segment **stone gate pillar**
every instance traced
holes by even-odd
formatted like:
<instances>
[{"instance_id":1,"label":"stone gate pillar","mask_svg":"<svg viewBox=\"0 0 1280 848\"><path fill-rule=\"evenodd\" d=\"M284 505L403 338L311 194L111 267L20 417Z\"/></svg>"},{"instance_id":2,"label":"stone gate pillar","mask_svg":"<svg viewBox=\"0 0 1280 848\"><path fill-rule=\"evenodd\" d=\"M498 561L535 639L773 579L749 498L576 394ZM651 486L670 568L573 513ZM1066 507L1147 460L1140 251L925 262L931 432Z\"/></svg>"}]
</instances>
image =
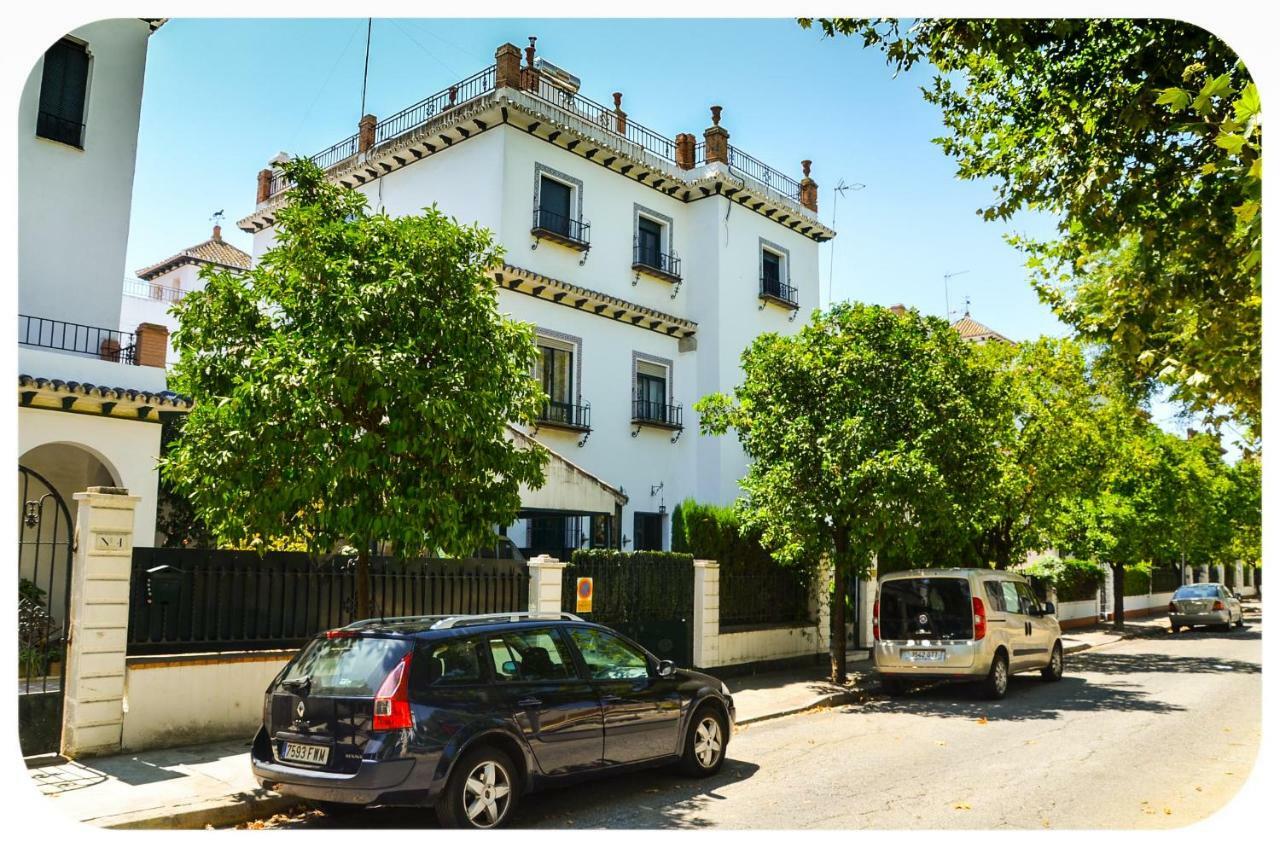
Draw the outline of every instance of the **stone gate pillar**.
<instances>
[{"instance_id":1,"label":"stone gate pillar","mask_svg":"<svg viewBox=\"0 0 1280 848\"><path fill-rule=\"evenodd\" d=\"M693 648L692 664L698 668L711 668L719 665L720 580L719 563L715 561L694 559Z\"/></svg>"},{"instance_id":2,"label":"stone gate pillar","mask_svg":"<svg viewBox=\"0 0 1280 848\"><path fill-rule=\"evenodd\" d=\"M529 611L535 613L559 613L563 611L562 606L562 575L565 564L548 555L538 555L528 561L530 586L529 591Z\"/></svg>"},{"instance_id":3,"label":"stone gate pillar","mask_svg":"<svg viewBox=\"0 0 1280 848\"><path fill-rule=\"evenodd\" d=\"M74 494L77 510L65 676L64 707L61 752L69 758L112 753L121 750L130 578L133 547L134 510L140 498L129 495L127 489L112 487L89 487L88 491Z\"/></svg>"}]
</instances>

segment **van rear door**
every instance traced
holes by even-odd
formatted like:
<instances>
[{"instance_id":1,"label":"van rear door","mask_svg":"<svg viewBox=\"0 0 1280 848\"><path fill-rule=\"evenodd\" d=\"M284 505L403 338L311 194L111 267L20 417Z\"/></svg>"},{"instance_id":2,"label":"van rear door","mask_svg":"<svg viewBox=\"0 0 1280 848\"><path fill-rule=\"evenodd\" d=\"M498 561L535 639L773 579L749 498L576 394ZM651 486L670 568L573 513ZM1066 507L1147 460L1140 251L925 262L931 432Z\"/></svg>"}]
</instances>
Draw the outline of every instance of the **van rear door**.
<instances>
[{"instance_id":1,"label":"van rear door","mask_svg":"<svg viewBox=\"0 0 1280 848\"><path fill-rule=\"evenodd\" d=\"M920 669L969 667L973 662L972 640L974 636L973 606L968 579L961 577L913 577L886 579L880 586L879 606L881 642L889 644L896 650L896 658L901 665Z\"/></svg>"},{"instance_id":2,"label":"van rear door","mask_svg":"<svg viewBox=\"0 0 1280 848\"><path fill-rule=\"evenodd\" d=\"M295 658L268 694L267 731L273 747L273 756L281 763L324 771L355 773L372 734L374 696L390 674L413 648L411 640L338 631L314 640Z\"/></svg>"}]
</instances>

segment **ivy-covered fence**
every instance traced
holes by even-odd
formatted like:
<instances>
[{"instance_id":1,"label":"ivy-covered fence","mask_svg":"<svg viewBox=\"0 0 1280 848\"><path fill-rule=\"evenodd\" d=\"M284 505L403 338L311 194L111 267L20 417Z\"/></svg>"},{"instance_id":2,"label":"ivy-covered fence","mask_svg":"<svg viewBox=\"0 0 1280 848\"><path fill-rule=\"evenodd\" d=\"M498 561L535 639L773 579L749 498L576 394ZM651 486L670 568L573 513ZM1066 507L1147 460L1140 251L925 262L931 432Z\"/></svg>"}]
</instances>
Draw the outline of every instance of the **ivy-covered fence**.
<instances>
[{"instance_id":1,"label":"ivy-covered fence","mask_svg":"<svg viewBox=\"0 0 1280 848\"><path fill-rule=\"evenodd\" d=\"M744 531L733 508L702 504L688 498L674 509L672 523L672 550L688 553L699 559L715 560L719 565L719 622L722 630L764 629L769 627L812 624L811 596L813 568L782 566L761 545L758 536Z\"/></svg>"},{"instance_id":2,"label":"ivy-covered fence","mask_svg":"<svg viewBox=\"0 0 1280 848\"><path fill-rule=\"evenodd\" d=\"M1094 599L1108 572L1103 566L1090 561L1045 556L1023 569L1022 573L1029 577L1040 593L1051 584L1055 589L1059 603Z\"/></svg>"},{"instance_id":3,"label":"ivy-covered fence","mask_svg":"<svg viewBox=\"0 0 1280 848\"><path fill-rule=\"evenodd\" d=\"M1181 568L1177 566L1155 567L1151 573L1152 593L1159 593L1172 592L1182 585L1183 577Z\"/></svg>"}]
</instances>

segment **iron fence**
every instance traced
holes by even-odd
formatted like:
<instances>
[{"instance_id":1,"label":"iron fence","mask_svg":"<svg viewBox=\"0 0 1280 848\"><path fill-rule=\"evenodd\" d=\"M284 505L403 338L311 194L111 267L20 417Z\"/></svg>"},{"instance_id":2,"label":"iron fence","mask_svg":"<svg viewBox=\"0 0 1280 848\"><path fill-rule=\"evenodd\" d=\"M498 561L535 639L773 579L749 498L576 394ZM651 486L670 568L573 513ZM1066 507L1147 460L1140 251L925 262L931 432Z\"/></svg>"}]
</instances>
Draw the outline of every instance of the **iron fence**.
<instances>
[{"instance_id":1,"label":"iron fence","mask_svg":"<svg viewBox=\"0 0 1280 848\"><path fill-rule=\"evenodd\" d=\"M538 419L540 423L560 424L582 429L590 430L590 404L577 404L553 400L546 403Z\"/></svg>"},{"instance_id":2,"label":"iron fence","mask_svg":"<svg viewBox=\"0 0 1280 848\"><path fill-rule=\"evenodd\" d=\"M1181 568L1173 567L1171 568L1156 568L1151 573L1151 589L1153 593L1172 592L1182 585L1183 577Z\"/></svg>"},{"instance_id":3,"label":"iron fence","mask_svg":"<svg viewBox=\"0 0 1280 848\"><path fill-rule=\"evenodd\" d=\"M675 428L683 428L682 417L682 405L669 404L640 397L636 397L633 401L633 411L632 418L633 422L641 422L662 424Z\"/></svg>"},{"instance_id":4,"label":"iron fence","mask_svg":"<svg viewBox=\"0 0 1280 848\"><path fill-rule=\"evenodd\" d=\"M551 236L557 236L565 240L582 245L590 245L590 224L551 210L543 208L537 208L533 210L532 229L534 233Z\"/></svg>"},{"instance_id":5,"label":"iron fence","mask_svg":"<svg viewBox=\"0 0 1280 848\"><path fill-rule=\"evenodd\" d=\"M566 90L550 82L545 76L539 75L537 87L526 92L580 119L627 141L675 166L675 144L673 140L619 113L580 94Z\"/></svg>"},{"instance_id":6,"label":"iron fence","mask_svg":"<svg viewBox=\"0 0 1280 848\"><path fill-rule=\"evenodd\" d=\"M681 276L681 260L675 252L664 253L656 247L641 243L638 237L633 240L633 268L641 268L656 271L667 276L679 279Z\"/></svg>"},{"instance_id":7,"label":"iron fence","mask_svg":"<svg viewBox=\"0 0 1280 848\"><path fill-rule=\"evenodd\" d=\"M739 568L722 563L720 569L720 629L760 629L773 626L807 626L813 624L813 613L811 609L811 581L807 573L801 569L776 566Z\"/></svg>"},{"instance_id":8,"label":"iron fence","mask_svg":"<svg viewBox=\"0 0 1280 848\"><path fill-rule=\"evenodd\" d=\"M762 275L760 292L761 296L773 297L788 304L798 305L798 293L796 288L777 278Z\"/></svg>"},{"instance_id":9,"label":"iron fence","mask_svg":"<svg viewBox=\"0 0 1280 848\"><path fill-rule=\"evenodd\" d=\"M460 82L454 84L383 120L378 122L375 132L375 146L413 130L451 109L468 102L494 89L496 81L496 66L490 66Z\"/></svg>"},{"instance_id":10,"label":"iron fence","mask_svg":"<svg viewBox=\"0 0 1280 848\"><path fill-rule=\"evenodd\" d=\"M177 303L186 293L181 289L136 279L125 279L123 293L127 296L145 299L156 300L172 303Z\"/></svg>"},{"instance_id":11,"label":"iron fence","mask_svg":"<svg viewBox=\"0 0 1280 848\"><path fill-rule=\"evenodd\" d=\"M20 314L18 326L18 344L92 356L104 360L136 365L136 342L134 333Z\"/></svg>"},{"instance_id":12,"label":"iron fence","mask_svg":"<svg viewBox=\"0 0 1280 848\"><path fill-rule=\"evenodd\" d=\"M318 561L299 553L185 549L134 548L127 652L132 655L221 650L239 650L299 647L316 633L345 625L355 618L355 557L340 556ZM514 560L462 559L420 559L405 561L375 556L370 563L370 611L374 617L501 612L528 609L528 569Z\"/></svg>"},{"instance_id":13,"label":"iron fence","mask_svg":"<svg viewBox=\"0 0 1280 848\"><path fill-rule=\"evenodd\" d=\"M800 192L799 183L794 179L756 159L737 148L730 145L728 149L730 167L749 179L753 180L768 189L772 190L799 204Z\"/></svg>"}]
</instances>

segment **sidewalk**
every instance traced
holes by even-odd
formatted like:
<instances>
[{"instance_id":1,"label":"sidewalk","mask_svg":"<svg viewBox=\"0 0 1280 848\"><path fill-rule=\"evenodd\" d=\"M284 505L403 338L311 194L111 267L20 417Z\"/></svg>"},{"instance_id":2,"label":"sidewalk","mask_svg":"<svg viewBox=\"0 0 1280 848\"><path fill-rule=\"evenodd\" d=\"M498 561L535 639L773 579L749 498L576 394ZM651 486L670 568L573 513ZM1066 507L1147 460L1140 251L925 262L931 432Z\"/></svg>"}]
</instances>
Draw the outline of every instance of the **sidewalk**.
<instances>
[{"instance_id":1,"label":"sidewalk","mask_svg":"<svg viewBox=\"0 0 1280 848\"><path fill-rule=\"evenodd\" d=\"M270 816L298 805L298 801L262 791L253 779L248 762L249 741L235 741L41 766L27 772L62 815L87 824L112 828L189 828L218 827ZM817 664L791 670L726 679L735 701L739 726L819 708L854 702L876 696L876 676L865 650L848 654L849 682L843 687L826 682L827 665ZM1064 633L1063 644L1068 654L1099 647L1128 638L1151 637L1167 632L1167 620L1162 616L1127 620L1127 633L1118 636L1105 625Z\"/></svg>"}]
</instances>

